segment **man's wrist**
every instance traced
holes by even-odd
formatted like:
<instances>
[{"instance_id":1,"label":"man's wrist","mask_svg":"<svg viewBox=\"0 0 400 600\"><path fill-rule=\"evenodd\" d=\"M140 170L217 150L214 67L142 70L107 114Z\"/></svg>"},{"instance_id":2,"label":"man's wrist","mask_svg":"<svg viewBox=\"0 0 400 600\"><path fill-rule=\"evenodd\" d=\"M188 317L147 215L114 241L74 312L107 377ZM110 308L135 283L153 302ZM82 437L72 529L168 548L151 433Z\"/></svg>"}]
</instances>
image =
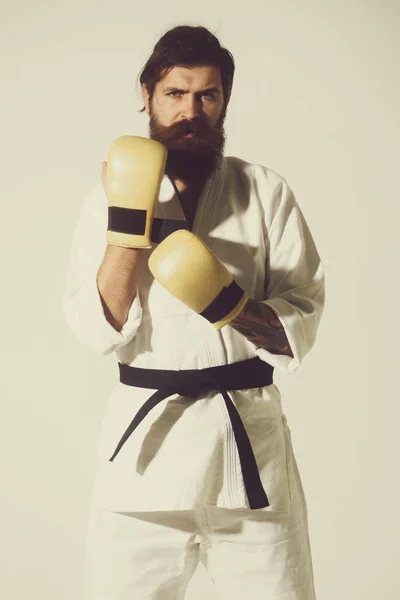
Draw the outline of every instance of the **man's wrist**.
<instances>
[{"instance_id":1,"label":"man's wrist","mask_svg":"<svg viewBox=\"0 0 400 600\"><path fill-rule=\"evenodd\" d=\"M243 335L257 347L266 349L273 354L278 354L287 355L293 358L293 354L283 326L280 320L272 308L264 303L249 298L242 310L229 324L236 330Z\"/></svg>"}]
</instances>

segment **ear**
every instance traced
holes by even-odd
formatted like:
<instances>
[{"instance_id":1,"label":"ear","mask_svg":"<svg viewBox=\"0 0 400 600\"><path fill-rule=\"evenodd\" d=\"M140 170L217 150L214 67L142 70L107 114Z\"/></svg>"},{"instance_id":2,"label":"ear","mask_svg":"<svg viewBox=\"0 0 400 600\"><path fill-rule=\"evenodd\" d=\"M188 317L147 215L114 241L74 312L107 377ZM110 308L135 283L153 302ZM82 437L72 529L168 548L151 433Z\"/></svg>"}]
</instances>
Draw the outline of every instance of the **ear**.
<instances>
[{"instance_id":1,"label":"ear","mask_svg":"<svg viewBox=\"0 0 400 600\"><path fill-rule=\"evenodd\" d=\"M149 93L147 89L146 84L143 83L141 87L142 91L143 99L145 107L146 112L149 117L150 109L150 104Z\"/></svg>"}]
</instances>

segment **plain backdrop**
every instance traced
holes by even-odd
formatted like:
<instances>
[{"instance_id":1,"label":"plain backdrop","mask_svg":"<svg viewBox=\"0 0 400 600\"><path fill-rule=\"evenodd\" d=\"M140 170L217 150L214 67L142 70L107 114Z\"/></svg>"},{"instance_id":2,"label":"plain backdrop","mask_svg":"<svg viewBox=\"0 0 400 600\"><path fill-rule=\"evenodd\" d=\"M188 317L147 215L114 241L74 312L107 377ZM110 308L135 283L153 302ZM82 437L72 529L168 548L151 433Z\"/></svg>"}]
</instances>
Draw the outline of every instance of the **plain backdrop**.
<instances>
[{"instance_id":1,"label":"plain backdrop","mask_svg":"<svg viewBox=\"0 0 400 600\"><path fill-rule=\"evenodd\" d=\"M173 25L206 25L235 56L236 72L226 123L226 154L271 167L286 178L300 204L317 244L326 272L326 306L314 348L297 371L289 376L275 372L275 380L281 391L308 502L317 595L318 600L394 600L400 597L399 510L400 484L398 425L400 417L398 382L399 356L399 203L397 180L399 168L400 44L400 8L396 0L292 0L161 2L73 0L3 0L0 5L1 116L1 246L0 596L9 600L81 600L83 545L95 464L95 445L108 394L117 378L116 358L99 356L77 342L65 324L61 303L72 235L85 195L96 184L111 141L121 134L147 135L147 116L138 112L142 105L136 78L160 36ZM218 598L208 575L201 564L190 584L187 600Z\"/></svg>"}]
</instances>

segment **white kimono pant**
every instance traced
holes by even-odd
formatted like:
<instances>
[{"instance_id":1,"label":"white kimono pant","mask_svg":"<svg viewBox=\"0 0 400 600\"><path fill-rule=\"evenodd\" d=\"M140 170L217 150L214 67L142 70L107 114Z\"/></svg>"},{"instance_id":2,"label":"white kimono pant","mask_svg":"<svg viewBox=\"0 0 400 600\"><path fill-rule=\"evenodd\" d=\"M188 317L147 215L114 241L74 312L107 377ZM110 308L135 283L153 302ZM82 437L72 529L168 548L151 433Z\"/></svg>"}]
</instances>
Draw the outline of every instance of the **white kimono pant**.
<instances>
[{"instance_id":1,"label":"white kimono pant","mask_svg":"<svg viewBox=\"0 0 400 600\"><path fill-rule=\"evenodd\" d=\"M90 515L85 557L84 600L181 600L200 560L207 569L220 600L242 600L246 597L256 600L315 600L313 571L308 528L307 507L302 484L295 457L292 452L288 462L292 510L283 513L244 509L228 509L209 506L193 510L178 510L155 512L128 512L93 511Z\"/></svg>"}]
</instances>

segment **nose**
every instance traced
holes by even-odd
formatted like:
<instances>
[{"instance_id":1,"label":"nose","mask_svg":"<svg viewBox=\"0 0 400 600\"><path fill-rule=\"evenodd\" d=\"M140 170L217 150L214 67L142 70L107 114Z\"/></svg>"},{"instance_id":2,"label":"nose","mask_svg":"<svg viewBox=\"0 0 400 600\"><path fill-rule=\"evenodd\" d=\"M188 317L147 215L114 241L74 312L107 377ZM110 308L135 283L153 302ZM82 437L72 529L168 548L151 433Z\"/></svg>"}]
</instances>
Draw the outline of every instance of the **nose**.
<instances>
[{"instance_id":1,"label":"nose","mask_svg":"<svg viewBox=\"0 0 400 600\"><path fill-rule=\"evenodd\" d=\"M193 119L199 115L200 109L200 104L195 95L187 94L185 97L185 102L183 108L183 116L189 120Z\"/></svg>"}]
</instances>

